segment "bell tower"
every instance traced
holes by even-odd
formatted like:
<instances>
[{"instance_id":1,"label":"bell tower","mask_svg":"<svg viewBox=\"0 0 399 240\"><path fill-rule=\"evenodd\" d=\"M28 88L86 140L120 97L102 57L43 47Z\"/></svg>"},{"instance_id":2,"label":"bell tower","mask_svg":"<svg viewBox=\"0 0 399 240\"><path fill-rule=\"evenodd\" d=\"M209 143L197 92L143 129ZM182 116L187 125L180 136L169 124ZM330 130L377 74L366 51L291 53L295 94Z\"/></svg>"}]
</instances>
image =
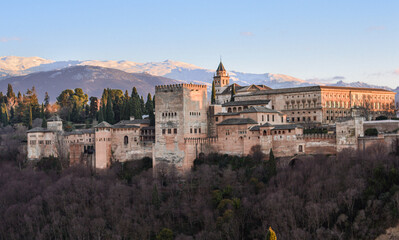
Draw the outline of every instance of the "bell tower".
<instances>
[{"instance_id":1,"label":"bell tower","mask_svg":"<svg viewBox=\"0 0 399 240\"><path fill-rule=\"evenodd\" d=\"M216 95L221 94L229 85L229 80L230 78L225 69L222 63L222 61L220 61L220 63L213 78L214 78L214 83L215 87Z\"/></svg>"}]
</instances>

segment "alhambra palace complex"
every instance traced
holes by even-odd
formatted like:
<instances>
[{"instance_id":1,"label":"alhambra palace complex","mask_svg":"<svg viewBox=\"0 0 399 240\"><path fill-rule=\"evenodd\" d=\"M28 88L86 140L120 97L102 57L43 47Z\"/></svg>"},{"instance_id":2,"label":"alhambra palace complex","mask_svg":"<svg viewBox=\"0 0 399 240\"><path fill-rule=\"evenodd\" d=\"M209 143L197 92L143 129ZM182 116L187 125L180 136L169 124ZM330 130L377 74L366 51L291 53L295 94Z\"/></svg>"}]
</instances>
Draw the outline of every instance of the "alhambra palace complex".
<instances>
[{"instance_id":1,"label":"alhambra palace complex","mask_svg":"<svg viewBox=\"0 0 399 240\"><path fill-rule=\"evenodd\" d=\"M183 84L155 86L155 127L150 125L149 119L133 119L112 125L102 122L90 129L76 130L72 132L63 132L62 121L57 115L49 119L47 128L35 128L28 131L28 159L33 160L52 155L57 156L67 153L71 163L87 160L95 168L108 168L113 160L121 162L149 157L153 158L153 166L162 163L172 164L183 171L192 167L194 159L202 153L207 154L213 152L241 156L248 155L253 146L260 145L263 152L267 155L272 149L276 157L287 157L303 154L335 154L345 148L363 149L372 144L382 142L389 148L393 147L394 141L399 138L399 120L372 121L376 116L394 114L395 92L379 89L320 86L274 89L261 85L240 86L236 84L230 85L229 76L221 62L214 77L215 102L210 104L207 95L207 85ZM328 134L304 134L304 127L311 126L322 126L329 129ZM377 128L380 135L373 137L364 137L364 129Z\"/></svg>"}]
</instances>

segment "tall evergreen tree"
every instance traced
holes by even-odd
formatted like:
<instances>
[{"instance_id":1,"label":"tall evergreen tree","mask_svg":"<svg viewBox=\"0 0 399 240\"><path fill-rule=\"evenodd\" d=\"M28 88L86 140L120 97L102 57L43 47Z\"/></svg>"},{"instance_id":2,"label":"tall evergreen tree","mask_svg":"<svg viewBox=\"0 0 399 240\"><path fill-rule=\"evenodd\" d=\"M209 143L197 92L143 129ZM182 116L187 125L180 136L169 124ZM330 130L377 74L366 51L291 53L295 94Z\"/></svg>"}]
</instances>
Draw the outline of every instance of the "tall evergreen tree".
<instances>
[{"instance_id":1,"label":"tall evergreen tree","mask_svg":"<svg viewBox=\"0 0 399 240\"><path fill-rule=\"evenodd\" d=\"M153 101L150 93L149 92L147 96L146 109L148 116L149 114L150 124L151 126L155 126L155 119L154 110Z\"/></svg>"},{"instance_id":2,"label":"tall evergreen tree","mask_svg":"<svg viewBox=\"0 0 399 240\"><path fill-rule=\"evenodd\" d=\"M109 93L107 102L106 106L105 117L105 119L108 123L113 124L114 124L115 120L114 118L114 114L112 102L111 96Z\"/></svg>"},{"instance_id":3,"label":"tall evergreen tree","mask_svg":"<svg viewBox=\"0 0 399 240\"><path fill-rule=\"evenodd\" d=\"M2 103L1 106L1 121L3 125L3 126L7 126L9 123L9 116L7 106L5 103Z\"/></svg>"},{"instance_id":4,"label":"tall evergreen tree","mask_svg":"<svg viewBox=\"0 0 399 240\"><path fill-rule=\"evenodd\" d=\"M43 102L40 109L40 118L43 118L45 116L44 111L44 107L45 109Z\"/></svg>"},{"instance_id":5,"label":"tall evergreen tree","mask_svg":"<svg viewBox=\"0 0 399 240\"><path fill-rule=\"evenodd\" d=\"M268 177L269 179L277 174L277 165L276 160L274 156L273 151L271 148L269 153L268 170Z\"/></svg>"},{"instance_id":6,"label":"tall evergreen tree","mask_svg":"<svg viewBox=\"0 0 399 240\"><path fill-rule=\"evenodd\" d=\"M231 102L234 102L235 98L236 92L235 84L232 84L231 95Z\"/></svg>"},{"instance_id":7,"label":"tall evergreen tree","mask_svg":"<svg viewBox=\"0 0 399 240\"><path fill-rule=\"evenodd\" d=\"M136 120L137 119L142 119L142 114L141 109L140 98L137 91L136 87L133 87L131 97L130 106L131 104L130 109L131 109L130 114L134 116Z\"/></svg>"},{"instance_id":8,"label":"tall evergreen tree","mask_svg":"<svg viewBox=\"0 0 399 240\"><path fill-rule=\"evenodd\" d=\"M145 104L143 96L141 96L140 101L141 113L143 114L147 114L146 111Z\"/></svg>"},{"instance_id":9,"label":"tall evergreen tree","mask_svg":"<svg viewBox=\"0 0 399 240\"><path fill-rule=\"evenodd\" d=\"M90 97L90 104L89 117L93 119L94 119L97 114L98 110L98 101L97 97Z\"/></svg>"},{"instance_id":10,"label":"tall evergreen tree","mask_svg":"<svg viewBox=\"0 0 399 240\"><path fill-rule=\"evenodd\" d=\"M13 90L13 88L11 84L8 84L7 91L7 97L8 99L15 98L15 94Z\"/></svg>"},{"instance_id":11,"label":"tall evergreen tree","mask_svg":"<svg viewBox=\"0 0 399 240\"><path fill-rule=\"evenodd\" d=\"M216 97L215 86L214 81L212 81L212 86L211 99L211 103L214 104L215 104Z\"/></svg>"},{"instance_id":12,"label":"tall evergreen tree","mask_svg":"<svg viewBox=\"0 0 399 240\"><path fill-rule=\"evenodd\" d=\"M48 94L48 92L45 92L44 104L46 108L50 105L50 98Z\"/></svg>"},{"instance_id":13,"label":"tall evergreen tree","mask_svg":"<svg viewBox=\"0 0 399 240\"><path fill-rule=\"evenodd\" d=\"M103 122L104 120L103 108L101 106L100 109L97 113L98 116L97 119L99 123Z\"/></svg>"},{"instance_id":14,"label":"tall evergreen tree","mask_svg":"<svg viewBox=\"0 0 399 240\"><path fill-rule=\"evenodd\" d=\"M32 127L32 107L30 104L29 109L29 116L28 125L28 129L31 129Z\"/></svg>"},{"instance_id":15,"label":"tall evergreen tree","mask_svg":"<svg viewBox=\"0 0 399 240\"><path fill-rule=\"evenodd\" d=\"M42 121L42 123L41 127L43 128L47 128L47 121L45 116L43 116Z\"/></svg>"}]
</instances>

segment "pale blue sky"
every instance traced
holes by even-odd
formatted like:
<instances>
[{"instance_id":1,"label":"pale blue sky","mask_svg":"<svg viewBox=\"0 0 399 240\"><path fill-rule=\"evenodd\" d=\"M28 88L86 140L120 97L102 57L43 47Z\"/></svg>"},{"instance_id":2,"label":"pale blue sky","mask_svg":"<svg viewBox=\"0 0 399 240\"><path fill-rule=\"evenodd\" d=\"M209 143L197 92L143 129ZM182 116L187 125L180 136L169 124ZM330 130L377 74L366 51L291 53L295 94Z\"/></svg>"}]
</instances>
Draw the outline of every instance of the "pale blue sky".
<instances>
[{"instance_id":1,"label":"pale blue sky","mask_svg":"<svg viewBox=\"0 0 399 240\"><path fill-rule=\"evenodd\" d=\"M399 1L394 0L388 1L333 1L321 0L307 1L303 0L291 1L187 1L125 1L121 0L107 1L34 1L2 0L0 4L0 56L36 56L57 60L126 60L139 62L158 61L169 59L191 63L202 67L216 69L220 54L227 69L245 72L262 73L267 72L285 74L304 79L318 78L323 81L339 76L344 77L346 82L359 81L394 87L399 86Z\"/></svg>"}]
</instances>

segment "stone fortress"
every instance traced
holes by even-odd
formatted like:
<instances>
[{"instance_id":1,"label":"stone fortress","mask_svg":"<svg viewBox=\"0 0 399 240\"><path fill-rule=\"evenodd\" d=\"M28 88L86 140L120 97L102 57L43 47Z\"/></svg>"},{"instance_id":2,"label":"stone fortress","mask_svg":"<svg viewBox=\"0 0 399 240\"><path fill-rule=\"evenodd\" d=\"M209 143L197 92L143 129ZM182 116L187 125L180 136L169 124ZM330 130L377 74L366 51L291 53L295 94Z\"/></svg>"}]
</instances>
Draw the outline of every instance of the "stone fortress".
<instances>
[{"instance_id":1,"label":"stone fortress","mask_svg":"<svg viewBox=\"0 0 399 240\"><path fill-rule=\"evenodd\" d=\"M399 138L399 120L371 121L378 116L395 114L395 93L382 89L320 86L301 87L280 89L272 89L264 85L241 86L237 84L230 84L230 78L221 61L214 76L215 98L214 103L209 103L206 85L182 84L155 86L155 126L150 126L148 119L122 121L113 125L103 122L90 129L77 130L72 132L63 132L62 127L62 120L55 116L48 120L48 129L35 128L28 131L28 159L32 160L44 157L67 155L71 163L83 161L89 162L95 168L108 168L113 161L125 162L151 156L154 166L161 163L171 164L181 170L190 169L194 161L201 153L206 154L214 152L243 156L249 154L253 146L259 145L264 153L268 154L271 148L277 157L288 157L300 154L335 154L345 148L362 149L376 142L381 142L391 149ZM304 134L304 128L319 126L329 129L327 134ZM364 130L372 127L378 129L380 134L375 137L364 137Z\"/></svg>"}]
</instances>

